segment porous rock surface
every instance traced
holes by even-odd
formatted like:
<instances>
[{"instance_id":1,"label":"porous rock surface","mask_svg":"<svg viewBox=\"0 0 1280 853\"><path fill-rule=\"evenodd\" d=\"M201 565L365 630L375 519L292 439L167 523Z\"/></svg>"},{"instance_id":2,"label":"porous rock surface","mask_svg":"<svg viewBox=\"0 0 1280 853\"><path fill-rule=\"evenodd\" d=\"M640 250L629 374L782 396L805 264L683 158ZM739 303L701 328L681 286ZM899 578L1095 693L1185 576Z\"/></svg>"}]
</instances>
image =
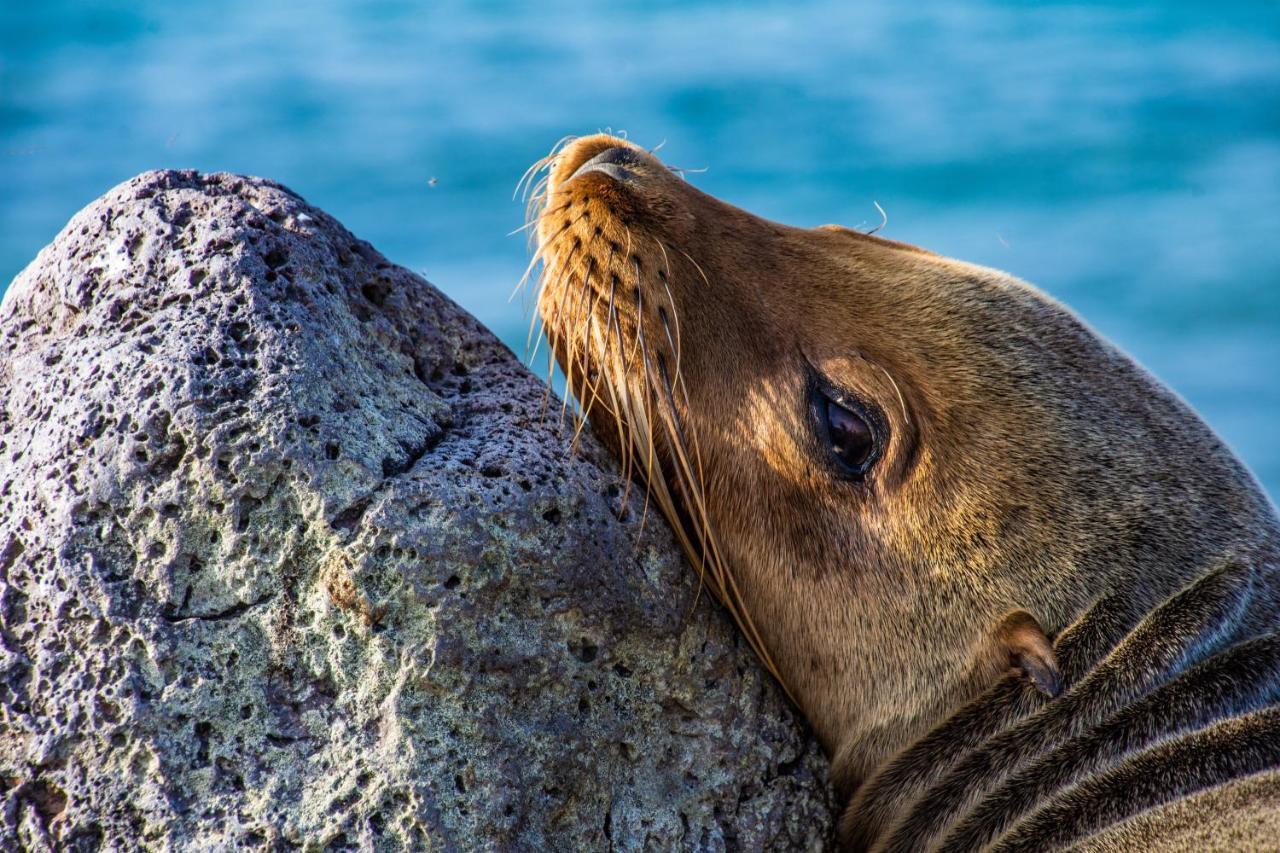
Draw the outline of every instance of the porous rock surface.
<instances>
[{"instance_id":1,"label":"porous rock surface","mask_svg":"<svg viewBox=\"0 0 1280 853\"><path fill-rule=\"evenodd\" d=\"M545 388L486 330L422 279L395 265L279 184L225 174L166 171L142 174L88 206L14 282L0 307L0 828L4 849L785 849L823 846L832 820L821 753L680 557L660 519L641 526L638 500L626 505L614 464L588 435L575 456Z\"/></svg>"}]
</instances>

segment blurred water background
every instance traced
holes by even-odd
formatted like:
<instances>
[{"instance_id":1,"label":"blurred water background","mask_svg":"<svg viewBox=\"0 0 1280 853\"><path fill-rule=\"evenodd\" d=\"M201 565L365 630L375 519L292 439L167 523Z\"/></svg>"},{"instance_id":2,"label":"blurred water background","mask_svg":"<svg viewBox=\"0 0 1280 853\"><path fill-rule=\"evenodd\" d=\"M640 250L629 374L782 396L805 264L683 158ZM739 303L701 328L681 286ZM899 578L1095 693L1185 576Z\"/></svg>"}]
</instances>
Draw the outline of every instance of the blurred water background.
<instances>
[{"instance_id":1,"label":"blurred water background","mask_svg":"<svg viewBox=\"0 0 1280 853\"><path fill-rule=\"evenodd\" d=\"M506 299L528 260L513 189L524 168L563 135L612 128L649 147L664 141L667 162L708 171L689 176L702 188L763 215L798 225L874 225L888 211L887 236L1011 271L1064 300L1191 401L1252 466L1273 496L1280 495L1280 71L1280 5L1275 0L1153 3L955 2L809 3L652 2L627 4L476 2L73 2L0 4L0 288L13 277L82 205L139 171L162 166L228 170L276 178L327 210L398 263L422 272L522 353L525 325L521 305Z\"/></svg>"}]
</instances>

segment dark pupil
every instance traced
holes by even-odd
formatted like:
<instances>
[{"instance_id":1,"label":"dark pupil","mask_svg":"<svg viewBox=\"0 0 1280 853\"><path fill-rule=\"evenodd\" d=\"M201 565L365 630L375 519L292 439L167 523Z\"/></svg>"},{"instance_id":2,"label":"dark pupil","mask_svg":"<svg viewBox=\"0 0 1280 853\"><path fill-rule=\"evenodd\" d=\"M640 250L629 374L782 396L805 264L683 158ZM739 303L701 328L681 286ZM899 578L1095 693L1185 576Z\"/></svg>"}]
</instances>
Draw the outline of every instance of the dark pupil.
<instances>
[{"instance_id":1,"label":"dark pupil","mask_svg":"<svg viewBox=\"0 0 1280 853\"><path fill-rule=\"evenodd\" d=\"M873 448L873 435L866 421L854 413L833 402L827 401L827 415L829 432L834 452L843 463L854 469L860 468L870 456Z\"/></svg>"}]
</instances>

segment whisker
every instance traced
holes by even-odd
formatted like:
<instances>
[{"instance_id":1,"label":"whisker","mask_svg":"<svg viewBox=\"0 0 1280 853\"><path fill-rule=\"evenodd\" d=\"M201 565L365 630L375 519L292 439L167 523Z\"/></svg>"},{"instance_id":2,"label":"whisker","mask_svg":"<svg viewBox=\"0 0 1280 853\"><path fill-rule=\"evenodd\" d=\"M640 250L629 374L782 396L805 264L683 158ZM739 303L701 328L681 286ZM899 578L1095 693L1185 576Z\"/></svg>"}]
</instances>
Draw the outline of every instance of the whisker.
<instances>
[{"instance_id":1,"label":"whisker","mask_svg":"<svg viewBox=\"0 0 1280 853\"><path fill-rule=\"evenodd\" d=\"M514 201L520 196L521 188L525 185L526 181L531 181L532 177L543 168L554 158L554 154L550 153L537 160L527 168L518 181L513 191L512 201Z\"/></svg>"},{"instance_id":2,"label":"whisker","mask_svg":"<svg viewBox=\"0 0 1280 853\"><path fill-rule=\"evenodd\" d=\"M580 364L579 352L572 345L571 333L567 333L563 336L565 345L562 367L566 380L566 393L563 399L558 427L563 428L565 416L568 409L570 393L582 400L582 394L574 383L575 367L585 372L586 368L585 362ZM589 250L585 253L586 270L582 274L582 286L576 293L568 314L570 318L577 317L579 302L584 299L589 289L591 273L595 265L595 259L590 255ZM563 289L555 320L553 324L558 327L566 296L571 289L571 279ZM549 402L550 387L544 400L544 411ZM577 240L573 251L581 248L583 244ZM581 415L575 412L575 419L580 419ZM568 268L570 259L566 259L565 267ZM580 431L579 427L575 432L575 437ZM581 270L581 260L577 269Z\"/></svg>"},{"instance_id":3,"label":"whisker","mask_svg":"<svg viewBox=\"0 0 1280 853\"><path fill-rule=\"evenodd\" d=\"M569 134L564 136L555 143L546 155L538 160L527 169L519 180L513 193L513 200L519 195L521 186L527 181L531 181L533 175L556 159L563 147L576 138L576 135Z\"/></svg>"},{"instance_id":4,"label":"whisker","mask_svg":"<svg viewBox=\"0 0 1280 853\"><path fill-rule=\"evenodd\" d=\"M709 167L693 168L680 167L668 165L667 168L675 174L684 179L686 175L691 173L695 174L699 174L707 172Z\"/></svg>"},{"instance_id":5,"label":"whisker","mask_svg":"<svg viewBox=\"0 0 1280 853\"><path fill-rule=\"evenodd\" d=\"M527 219L534 219L539 211L547 206L551 173L550 169L543 174L533 186L531 194L526 203L525 215Z\"/></svg>"},{"instance_id":6,"label":"whisker","mask_svg":"<svg viewBox=\"0 0 1280 853\"><path fill-rule=\"evenodd\" d=\"M635 272L636 307L637 311L636 332L642 360L641 367L645 390L644 398L646 402L652 390L652 383L653 370L649 359L647 342L644 330L644 308L640 266L633 258L633 265ZM645 472L646 486L646 497L641 522L642 530L646 519L649 500L652 489L650 485L654 479L653 469L656 453L654 431L650 422L650 428L647 432L648 444L646 458L647 468Z\"/></svg>"},{"instance_id":7,"label":"whisker","mask_svg":"<svg viewBox=\"0 0 1280 853\"><path fill-rule=\"evenodd\" d=\"M705 483L704 470L696 432L694 436L693 448L698 470L699 482ZM680 250L684 256L697 271L708 289L710 289L710 282L704 270L686 251ZM681 375L678 369L676 377L676 386L682 391L684 403L687 409L692 409L688 396L687 386L681 381ZM678 312L675 312L678 324Z\"/></svg>"},{"instance_id":8,"label":"whisker","mask_svg":"<svg viewBox=\"0 0 1280 853\"><path fill-rule=\"evenodd\" d=\"M537 264L543 257L546 251L550 249L561 235L584 217L580 213L578 217L567 222L551 236L546 239L534 254L517 284L508 299L509 303L520 290L524 287Z\"/></svg>"},{"instance_id":9,"label":"whisker","mask_svg":"<svg viewBox=\"0 0 1280 853\"><path fill-rule=\"evenodd\" d=\"M525 361L531 367L537 352L537 348L545 334L545 323L540 322L540 314L536 311L531 311L525 347ZM538 338L535 344L535 329Z\"/></svg>"},{"instance_id":10,"label":"whisker","mask_svg":"<svg viewBox=\"0 0 1280 853\"><path fill-rule=\"evenodd\" d=\"M659 315L662 320L675 361L675 383L680 385L681 377L681 346L679 313L676 307L669 283L672 268L663 242L654 240L662 254L667 273L663 275L659 270L659 279L662 283L667 296L668 303L671 307L671 315L674 320L675 328L675 335L673 341L670 329L667 326L667 319L665 313L660 311Z\"/></svg>"},{"instance_id":11,"label":"whisker","mask_svg":"<svg viewBox=\"0 0 1280 853\"><path fill-rule=\"evenodd\" d=\"M624 411L627 433L624 442L628 449L624 471L624 489L622 501L623 505L628 504L635 471L635 455L643 450L636 433L645 426L643 419L636 411L633 401L634 396L631 392L630 377L624 370L621 380L618 384L619 400Z\"/></svg>"},{"instance_id":12,"label":"whisker","mask_svg":"<svg viewBox=\"0 0 1280 853\"><path fill-rule=\"evenodd\" d=\"M569 272L571 260L579 247L574 246L560 268L558 277L552 289L558 288L565 275ZM547 289L546 284L545 269L538 294L539 303ZM530 324L530 337L526 342L526 349L531 344L536 314ZM537 347L535 342L533 351L529 356L530 365L537 354ZM546 331L548 324L544 323L540 329L547 333L550 346L550 333ZM558 321L558 314L552 319ZM543 335L539 334L539 341Z\"/></svg>"},{"instance_id":13,"label":"whisker","mask_svg":"<svg viewBox=\"0 0 1280 853\"><path fill-rule=\"evenodd\" d=\"M900 406L904 419L904 426L910 426L910 418L905 403L905 399L898 385L891 374L880 364L875 363L875 366L882 371L896 392Z\"/></svg>"},{"instance_id":14,"label":"whisker","mask_svg":"<svg viewBox=\"0 0 1280 853\"><path fill-rule=\"evenodd\" d=\"M601 342L594 315L595 307L603 297L596 293L591 306L587 324L587 332L583 345L583 351L594 351L597 361L595 381L588 380L585 390L586 396L579 398L580 409L576 421L576 427L570 443L571 451L576 451L583 431L588 423L593 411L597 405L604 405L599 402L600 387L605 381L603 363L604 357L601 353ZM584 358L586 365L583 369L584 375L589 375L589 359Z\"/></svg>"},{"instance_id":15,"label":"whisker","mask_svg":"<svg viewBox=\"0 0 1280 853\"><path fill-rule=\"evenodd\" d=\"M564 136L553 145L547 154L529 167L518 182L513 195L513 201L520 192L520 187L528 182L532 183L532 177L540 170L545 168L549 170L564 148L571 142L576 139L576 135L569 134ZM528 185L525 189L526 197L529 190Z\"/></svg>"},{"instance_id":16,"label":"whisker","mask_svg":"<svg viewBox=\"0 0 1280 853\"><path fill-rule=\"evenodd\" d=\"M576 450L582 433L587 423L591 408L598 394L601 377L597 364L594 380L591 374L591 359L584 354L581 370L583 389L582 393L577 395L578 405L575 414L575 427L570 443L571 449ZM589 354L596 349L597 333L594 313L601 296L593 291L586 313L586 319L580 342L581 352Z\"/></svg>"},{"instance_id":17,"label":"whisker","mask_svg":"<svg viewBox=\"0 0 1280 853\"><path fill-rule=\"evenodd\" d=\"M615 308L614 301L617 278L610 273L614 252L611 245L604 269L605 274L610 274L610 286L608 296L608 306L605 324L605 337L597 349L600 363L596 382L590 390L590 398L583 401L583 416L572 440L575 446L587 418L599 398L599 389L601 384L606 382L605 361L608 357L609 343L613 332L611 322ZM588 336L594 341L596 333L595 320L596 307L603 295L597 294L588 313Z\"/></svg>"},{"instance_id":18,"label":"whisker","mask_svg":"<svg viewBox=\"0 0 1280 853\"><path fill-rule=\"evenodd\" d=\"M659 359L659 371L667 406L667 421L664 425L673 448L673 456L677 464L677 483L684 497L694 522L700 545L698 553L690 557L698 569L700 580L700 590L708 568L712 571L713 589L721 600L725 600L724 587L720 566L714 564L707 540L711 528L697 522L706 521L697 516L697 499L692 492L701 492L702 479L694 477L688 462L687 444L685 440L683 428L671 391L671 383L664 360Z\"/></svg>"},{"instance_id":19,"label":"whisker","mask_svg":"<svg viewBox=\"0 0 1280 853\"><path fill-rule=\"evenodd\" d=\"M618 381L610 384L611 397L614 397L612 390L615 383L623 392L622 403L626 403L625 392L628 374L625 353L625 344L614 298L618 278L612 275L609 308L613 328L616 333L618 350L616 356L617 367ZM624 475L625 483L622 504L626 505L630 489L633 457L632 446L634 431L634 419L630 416L628 408L627 421L631 428L624 437L621 433L623 424L619 420L619 445L626 448L624 459ZM621 417L622 410L620 405L618 411Z\"/></svg>"},{"instance_id":20,"label":"whisker","mask_svg":"<svg viewBox=\"0 0 1280 853\"><path fill-rule=\"evenodd\" d=\"M553 214L570 207L572 203L567 203L557 208L539 212L537 217L533 217L523 225L507 233L506 236L510 237L527 230L536 227L539 221L540 217Z\"/></svg>"},{"instance_id":21,"label":"whisker","mask_svg":"<svg viewBox=\"0 0 1280 853\"><path fill-rule=\"evenodd\" d=\"M555 349L560 345L559 321L562 314L565 299L570 288L567 286L561 289L560 298L551 321L543 326L547 336L549 363L547 382L547 386L544 396L540 418L545 419L552 391L551 384L554 374ZM562 267L561 274L561 280L569 273L570 265L573 256L581 246L576 243L571 250Z\"/></svg>"},{"instance_id":22,"label":"whisker","mask_svg":"<svg viewBox=\"0 0 1280 853\"><path fill-rule=\"evenodd\" d=\"M882 229L887 225L888 219L887 213L877 200L872 202L883 218L880 223L866 232L869 235L873 235Z\"/></svg>"},{"instance_id":23,"label":"whisker","mask_svg":"<svg viewBox=\"0 0 1280 853\"><path fill-rule=\"evenodd\" d=\"M676 479L691 509L697 512L695 529L702 544L701 557L705 560L709 555L715 581L713 586L723 604L736 621L764 666L778 681L789 698L795 698L768 652L763 640L755 626L736 581L721 553L710 520L701 487L692 481L692 471L689 465L684 435L671 392L671 384L664 365L660 360L659 365L670 418L665 423L674 456L679 459L684 475ZM678 517L671 517L673 526L678 524Z\"/></svg>"},{"instance_id":24,"label":"whisker","mask_svg":"<svg viewBox=\"0 0 1280 853\"><path fill-rule=\"evenodd\" d=\"M582 284L575 296L570 312L570 318L577 318L579 302L586 298L590 285L590 276L595 264L595 259L588 254L586 270L582 275ZM574 357L577 351L571 348L567 352L565 369L566 377L566 390L577 396L581 396L573 382L573 370L575 363L580 360ZM560 418L560 426L563 427L565 415L568 407L570 393L566 393L562 403ZM581 369L585 370L584 364Z\"/></svg>"}]
</instances>

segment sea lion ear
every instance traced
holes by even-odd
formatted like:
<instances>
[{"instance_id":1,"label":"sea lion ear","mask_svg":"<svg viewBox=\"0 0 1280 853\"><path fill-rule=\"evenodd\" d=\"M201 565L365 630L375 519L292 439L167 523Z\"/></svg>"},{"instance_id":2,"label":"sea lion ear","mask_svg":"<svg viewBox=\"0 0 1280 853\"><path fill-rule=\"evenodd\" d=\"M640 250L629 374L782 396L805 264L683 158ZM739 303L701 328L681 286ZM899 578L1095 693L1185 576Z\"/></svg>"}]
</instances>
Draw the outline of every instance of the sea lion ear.
<instances>
[{"instance_id":1,"label":"sea lion ear","mask_svg":"<svg viewBox=\"0 0 1280 853\"><path fill-rule=\"evenodd\" d=\"M995 633L995 653L1008 661L1008 665L1021 671L1039 692L1049 697L1055 697L1061 692L1061 681L1057 661L1049 638L1037 620L1029 613L1023 610L1016 610L1006 615L999 624Z\"/></svg>"}]
</instances>

